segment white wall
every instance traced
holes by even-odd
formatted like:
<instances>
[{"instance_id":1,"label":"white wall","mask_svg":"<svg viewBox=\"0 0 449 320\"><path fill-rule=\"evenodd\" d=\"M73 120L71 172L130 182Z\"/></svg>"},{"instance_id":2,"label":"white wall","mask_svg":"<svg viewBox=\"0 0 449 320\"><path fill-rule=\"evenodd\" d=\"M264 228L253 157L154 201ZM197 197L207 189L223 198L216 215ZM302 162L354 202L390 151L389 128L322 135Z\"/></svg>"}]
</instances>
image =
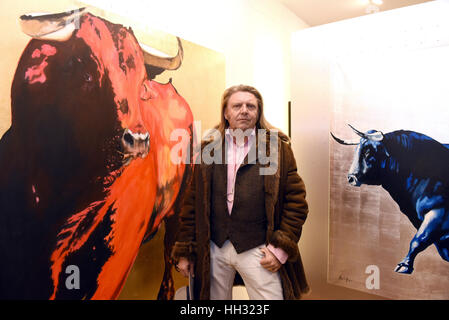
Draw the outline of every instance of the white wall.
<instances>
[{"instance_id":1,"label":"white wall","mask_svg":"<svg viewBox=\"0 0 449 320\"><path fill-rule=\"evenodd\" d=\"M124 16L130 17L144 25L167 32L224 54L226 61L226 87L241 83L253 85L260 90L264 98L266 106L265 110L267 119L286 133L288 128L287 115L287 105L290 100L290 63L291 33L308 26L281 4L271 0L194 0L130 0L126 1L118 0L84 0L78 2L92 5Z\"/></svg>"}]
</instances>

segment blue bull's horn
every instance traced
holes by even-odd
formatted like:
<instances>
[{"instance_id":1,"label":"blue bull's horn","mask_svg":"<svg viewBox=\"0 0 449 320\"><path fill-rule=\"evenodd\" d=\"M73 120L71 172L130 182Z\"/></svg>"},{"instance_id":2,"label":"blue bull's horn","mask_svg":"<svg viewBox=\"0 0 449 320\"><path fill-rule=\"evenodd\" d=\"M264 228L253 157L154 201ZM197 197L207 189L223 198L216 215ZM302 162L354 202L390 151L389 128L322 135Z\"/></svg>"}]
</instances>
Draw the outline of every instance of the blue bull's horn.
<instances>
[{"instance_id":1,"label":"blue bull's horn","mask_svg":"<svg viewBox=\"0 0 449 320\"><path fill-rule=\"evenodd\" d=\"M384 137L383 133L379 131L374 131L366 133L364 133L356 129L352 126L349 124L347 125L359 136L368 140L375 141L382 141Z\"/></svg>"},{"instance_id":2,"label":"blue bull's horn","mask_svg":"<svg viewBox=\"0 0 449 320\"><path fill-rule=\"evenodd\" d=\"M339 143L343 145L357 145L361 142L359 141L346 141L338 138L331 132L330 131L331 136Z\"/></svg>"},{"instance_id":3,"label":"blue bull's horn","mask_svg":"<svg viewBox=\"0 0 449 320\"><path fill-rule=\"evenodd\" d=\"M53 14L43 13L37 13L22 15L20 18L20 24L23 32L28 35L34 38L49 40L65 41L71 36L73 32L79 25L79 20L81 16L87 12L85 7L78 9L60 13Z\"/></svg>"},{"instance_id":4,"label":"blue bull's horn","mask_svg":"<svg viewBox=\"0 0 449 320\"><path fill-rule=\"evenodd\" d=\"M359 131L352 126L353 125L348 124L349 127L358 135L363 138L366 138L367 140L366 134L360 131Z\"/></svg>"}]
</instances>

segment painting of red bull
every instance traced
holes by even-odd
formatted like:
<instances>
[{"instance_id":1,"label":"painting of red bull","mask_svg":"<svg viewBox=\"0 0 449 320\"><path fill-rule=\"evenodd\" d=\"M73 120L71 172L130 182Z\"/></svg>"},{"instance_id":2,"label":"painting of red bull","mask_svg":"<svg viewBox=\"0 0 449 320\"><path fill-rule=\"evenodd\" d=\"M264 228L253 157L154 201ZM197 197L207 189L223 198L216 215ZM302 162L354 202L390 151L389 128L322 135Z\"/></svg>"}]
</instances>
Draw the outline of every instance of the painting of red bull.
<instances>
[{"instance_id":1,"label":"painting of red bull","mask_svg":"<svg viewBox=\"0 0 449 320\"><path fill-rule=\"evenodd\" d=\"M185 46L191 45L172 35L176 48L172 55L154 53L151 42L144 42L137 37L132 27L103 17L89 8L80 8L54 13L26 12L15 17L27 41L20 54L10 86L10 103L2 105L2 110L10 110L10 121L1 120L5 129L0 138L0 225L0 299L118 299L137 260L141 246L157 239L162 257L145 263L158 265L162 272L151 294L159 299L173 299L175 288L169 255L176 231L178 210L185 186L189 183L193 164L191 157L196 140L193 111L186 97L177 85L176 73L181 71L185 59ZM171 161L171 150L177 150L181 161ZM173 139L172 133L182 131L184 139ZM159 77L166 72L172 72L166 81ZM156 236L162 225L166 234Z\"/></svg>"}]
</instances>

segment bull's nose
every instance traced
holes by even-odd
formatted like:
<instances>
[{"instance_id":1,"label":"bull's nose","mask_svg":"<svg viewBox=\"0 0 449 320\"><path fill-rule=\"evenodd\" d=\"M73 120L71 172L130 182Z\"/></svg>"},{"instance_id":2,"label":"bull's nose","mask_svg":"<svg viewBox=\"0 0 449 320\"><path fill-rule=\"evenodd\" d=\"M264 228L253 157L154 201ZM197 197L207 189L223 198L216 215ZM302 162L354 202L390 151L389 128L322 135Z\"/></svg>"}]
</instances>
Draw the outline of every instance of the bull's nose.
<instances>
[{"instance_id":1,"label":"bull's nose","mask_svg":"<svg viewBox=\"0 0 449 320\"><path fill-rule=\"evenodd\" d=\"M124 132L123 138L124 142L130 145L131 146L135 145L134 144L134 139L131 133L127 132L125 134Z\"/></svg>"},{"instance_id":2,"label":"bull's nose","mask_svg":"<svg viewBox=\"0 0 449 320\"><path fill-rule=\"evenodd\" d=\"M126 129L123 134L122 138L122 142L124 149L126 155L133 158L138 157L145 158L149 152L150 146L150 142L149 144L150 137L148 132L142 133L133 133L130 129Z\"/></svg>"},{"instance_id":3,"label":"bull's nose","mask_svg":"<svg viewBox=\"0 0 449 320\"><path fill-rule=\"evenodd\" d=\"M348 179L348 183L354 186L358 186L360 185L358 180L356 176L357 175L351 174L349 174L347 178Z\"/></svg>"}]
</instances>

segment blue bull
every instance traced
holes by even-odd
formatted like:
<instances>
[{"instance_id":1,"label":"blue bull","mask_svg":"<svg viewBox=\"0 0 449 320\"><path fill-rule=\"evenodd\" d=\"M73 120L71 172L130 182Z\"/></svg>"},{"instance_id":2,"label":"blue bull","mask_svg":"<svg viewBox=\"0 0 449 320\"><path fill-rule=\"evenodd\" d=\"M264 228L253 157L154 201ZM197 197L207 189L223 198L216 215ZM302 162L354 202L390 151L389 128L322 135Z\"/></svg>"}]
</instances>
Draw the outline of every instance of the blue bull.
<instances>
[{"instance_id":1,"label":"blue bull","mask_svg":"<svg viewBox=\"0 0 449 320\"><path fill-rule=\"evenodd\" d=\"M352 186L369 185L380 185L387 190L395 202L399 205L401 212L405 214L417 230L416 234L411 241L408 253L395 269L397 273L412 274L414 262L417 255L431 245L435 245L440 255L445 261L449 261L449 146L442 144L426 135L411 131L400 130L384 134L379 131L373 130L363 133L350 126L361 139L354 141L346 141L338 138L331 133L332 137L339 143L343 145L357 145L354 158L348 174L348 181Z\"/></svg>"}]
</instances>

